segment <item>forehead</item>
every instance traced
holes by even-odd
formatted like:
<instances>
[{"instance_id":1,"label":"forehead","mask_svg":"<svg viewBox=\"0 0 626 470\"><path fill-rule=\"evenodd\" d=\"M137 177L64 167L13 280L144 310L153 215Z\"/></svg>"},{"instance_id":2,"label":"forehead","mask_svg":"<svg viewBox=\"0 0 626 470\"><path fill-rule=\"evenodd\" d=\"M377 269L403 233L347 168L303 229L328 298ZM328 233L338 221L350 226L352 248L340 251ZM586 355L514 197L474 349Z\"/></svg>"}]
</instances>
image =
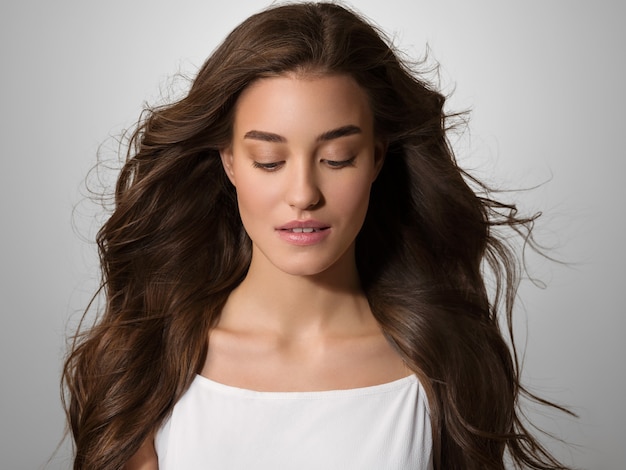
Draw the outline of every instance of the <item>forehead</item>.
<instances>
[{"instance_id":1,"label":"forehead","mask_svg":"<svg viewBox=\"0 0 626 470\"><path fill-rule=\"evenodd\" d=\"M368 133L372 132L373 118L367 94L352 77L345 75L316 75L287 74L258 79L246 88L239 97L235 110L234 132L236 136L253 129L288 134L293 132L300 133L306 129L313 133L323 132L329 129L349 125L358 126Z\"/></svg>"}]
</instances>

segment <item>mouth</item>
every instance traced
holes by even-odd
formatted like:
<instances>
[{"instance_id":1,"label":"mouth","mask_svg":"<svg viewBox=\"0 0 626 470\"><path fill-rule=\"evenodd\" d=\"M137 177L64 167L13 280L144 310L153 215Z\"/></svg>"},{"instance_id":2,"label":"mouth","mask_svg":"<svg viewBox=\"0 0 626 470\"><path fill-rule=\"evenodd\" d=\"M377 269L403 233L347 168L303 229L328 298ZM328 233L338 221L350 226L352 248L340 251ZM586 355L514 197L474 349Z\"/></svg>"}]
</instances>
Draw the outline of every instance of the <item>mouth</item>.
<instances>
[{"instance_id":1,"label":"mouth","mask_svg":"<svg viewBox=\"0 0 626 470\"><path fill-rule=\"evenodd\" d=\"M283 232L300 233L313 233L327 230L331 227L327 224L313 219L306 220L294 220L280 226L276 227L276 230Z\"/></svg>"},{"instance_id":2,"label":"mouth","mask_svg":"<svg viewBox=\"0 0 626 470\"><path fill-rule=\"evenodd\" d=\"M306 246L315 245L325 240L329 235L331 231L331 226L327 224L311 219L306 220L294 220L276 228L277 233L282 240L292 245L299 246Z\"/></svg>"},{"instance_id":3,"label":"mouth","mask_svg":"<svg viewBox=\"0 0 626 470\"><path fill-rule=\"evenodd\" d=\"M295 233L311 233L320 232L328 229L328 227L315 228L313 227L295 227L293 228L280 228L279 230L284 232Z\"/></svg>"}]
</instances>

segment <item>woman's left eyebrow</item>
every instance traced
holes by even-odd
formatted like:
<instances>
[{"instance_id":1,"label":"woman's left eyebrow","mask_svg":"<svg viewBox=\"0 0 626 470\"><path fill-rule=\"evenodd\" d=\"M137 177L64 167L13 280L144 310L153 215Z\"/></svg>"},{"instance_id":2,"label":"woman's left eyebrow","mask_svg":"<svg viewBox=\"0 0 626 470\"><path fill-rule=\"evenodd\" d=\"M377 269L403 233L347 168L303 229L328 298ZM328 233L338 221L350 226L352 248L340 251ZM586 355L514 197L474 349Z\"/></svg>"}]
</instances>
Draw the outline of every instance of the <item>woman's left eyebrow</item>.
<instances>
[{"instance_id":1,"label":"woman's left eyebrow","mask_svg":"<svg viewBox=\"0 0 626 470\"><path fill-rule=\"evenodd\" d=\"M351 135L358 134L362 133L362 129L357 126L353 125L347 125L331 130L327 131L319 135L316 139L318 142L331 140Z\"/></svg>"}]
</instances>

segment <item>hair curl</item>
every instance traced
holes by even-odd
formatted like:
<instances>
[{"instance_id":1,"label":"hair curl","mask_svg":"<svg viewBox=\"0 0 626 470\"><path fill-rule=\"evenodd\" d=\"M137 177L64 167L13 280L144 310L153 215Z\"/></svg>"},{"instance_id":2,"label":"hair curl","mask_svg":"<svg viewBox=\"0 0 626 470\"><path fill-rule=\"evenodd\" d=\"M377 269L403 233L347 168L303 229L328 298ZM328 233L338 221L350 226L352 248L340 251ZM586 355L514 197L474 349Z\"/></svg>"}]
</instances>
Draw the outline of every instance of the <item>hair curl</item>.
<instances>
[{"instance_id":1,"label":"hair curl","mask_svg":"<svg viewBox=\"0 0 626 470\"><path fill-rule=\"evenodd\" d=\"M524 391L514 348L509 347L500 328L498 310L510 322L521 268L513 251L495 229L509 226L528 240L534 217L519 218L514 207L489 198L487 189L458 167L447 139L449 118L444 111L444 97L400 58L382 32L346 8L334 4L310 3L277 6L248 18L231 33L206 61L186 96L172 104L147 111L131 138L127 158L115 188L115 209L97 235L106 308L94 327L77 335L64 367L65 404L75 443L74 469L120 469L162 422L204 364L209 329L216 323L228 295L247 274L252 248L238 215L235 193L222 168L219 151L230 143L235 103L242 90L259 78L293 71L351 75L367 93L372 107L376 135L388 144L385 163L372 188L370 206L356 244L358 271L372 310L387 338L427 388L433 428L435 469L503 469L506 453L519 468L564 469L524 427L517 400ZM498 283L491 300L486 289L483 270L488 266Z\"/></svg>"}]
</instances>

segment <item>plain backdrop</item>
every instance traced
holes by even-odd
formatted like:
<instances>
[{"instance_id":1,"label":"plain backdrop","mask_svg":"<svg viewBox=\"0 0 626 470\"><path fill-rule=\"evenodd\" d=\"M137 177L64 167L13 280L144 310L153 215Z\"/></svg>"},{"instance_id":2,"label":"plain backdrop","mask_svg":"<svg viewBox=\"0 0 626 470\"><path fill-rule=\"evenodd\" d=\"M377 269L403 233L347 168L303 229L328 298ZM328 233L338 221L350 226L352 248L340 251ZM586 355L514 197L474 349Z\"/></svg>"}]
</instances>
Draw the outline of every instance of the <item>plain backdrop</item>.
<instances>
[{"instance_id":1,"label":"plain backdrop","mask_svg":"<svg viewBox=\"0 0 626 470\"><path fill-rule=\"evenodd\" d=\"M546 438L545 442L565 461L582 469L626 469L625 343L624 196L625 153L621 142L626 131L625 9L621 2L545 1L506 2L488 1L355 0L350 4L377 23L408 56L421 57L429 48L431 61L440 62L439 85L450 96L448 110L472 109L469 131L454 140L460 164L499 188L538 188L502 195L518 203L525 213L543 211L536 233L555 256L570 263L565 266L530 257L531 272L546 284L545 290L524 281L516 324L524 355L524 380L531 390L570 406L581 417L577 420L549 410L530 408L530 418L573 445L566 447ZM268 5L264 0L217 2L193 0L28 1L6 0L0 4L0 319L1 410L0 421L0 469L69 469L70 449L67 441L52 455L64 432L64 417L59 398L59 378L67 340L96 286L99 272L93 238L104 216L102 208L89 201L84 182L99 150L105 158L115 159L116 138L138 118L144 102L155 103L185 87L185 81L170 79L180 71L191 76L228 32L244 18ZM100 179L111 184L111 175L105 172Z\"/></svg>"}]
</instances>

